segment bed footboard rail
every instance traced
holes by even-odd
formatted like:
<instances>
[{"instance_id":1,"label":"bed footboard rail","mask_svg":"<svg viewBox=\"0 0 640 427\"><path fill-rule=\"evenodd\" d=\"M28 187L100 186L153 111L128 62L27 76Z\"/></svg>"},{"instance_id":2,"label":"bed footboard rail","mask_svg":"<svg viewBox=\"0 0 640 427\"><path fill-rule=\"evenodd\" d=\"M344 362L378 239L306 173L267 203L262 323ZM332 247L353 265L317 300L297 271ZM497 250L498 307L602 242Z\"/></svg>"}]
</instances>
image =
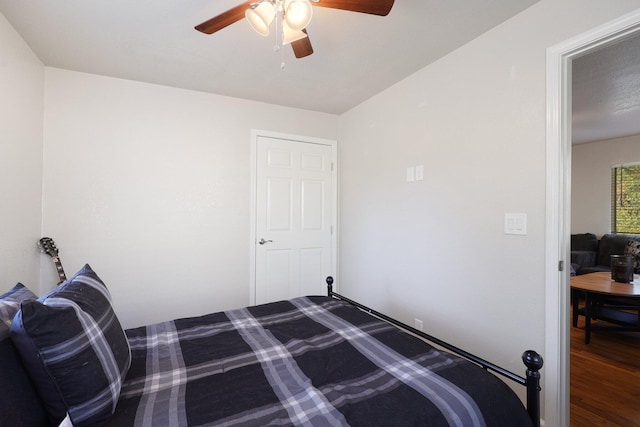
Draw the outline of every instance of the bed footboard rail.
<instances>
[{"instance_id":1,"label":"bed footboard rail","mask_svg":"<svg viewBox=\"0 0 640 427\"><path fill-rule=\"evenodd\" d=\"M522 360L526 367L526 377L523 377L459 348L417 329L337 293L333 292L333 279L330 275L326 280L328 291L328 296L347 302L370 314L422 338L450 351L472 362L477 364L486 370L492 371L517 383L526 387L527 401L527 411L533 423L534 427L540 427L540 390L541 392L540 380L541 376L539 372L543 365L543 359L541 355L533 350L528 350L523 353Z\"/></svg>"}]
</instances>

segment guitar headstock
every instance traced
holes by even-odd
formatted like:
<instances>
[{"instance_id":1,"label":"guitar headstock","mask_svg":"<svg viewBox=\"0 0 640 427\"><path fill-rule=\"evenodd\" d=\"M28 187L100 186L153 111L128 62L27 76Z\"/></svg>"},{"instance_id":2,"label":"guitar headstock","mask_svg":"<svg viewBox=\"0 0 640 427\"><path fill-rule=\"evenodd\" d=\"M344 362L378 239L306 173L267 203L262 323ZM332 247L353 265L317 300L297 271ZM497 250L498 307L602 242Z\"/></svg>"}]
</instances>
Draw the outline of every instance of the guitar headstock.
<instances>
[{"instance_id":1,"label":"guitar headstock","mask_svg":"<svg viewBox=\"0 0 640 427\"><path fill-rule=\"evenodd\" d=\"M46 237L42 237L38 242L38 246L40 250L53 258L58 257L58 250L52 238Z\"/></svg>"}]
</instances>

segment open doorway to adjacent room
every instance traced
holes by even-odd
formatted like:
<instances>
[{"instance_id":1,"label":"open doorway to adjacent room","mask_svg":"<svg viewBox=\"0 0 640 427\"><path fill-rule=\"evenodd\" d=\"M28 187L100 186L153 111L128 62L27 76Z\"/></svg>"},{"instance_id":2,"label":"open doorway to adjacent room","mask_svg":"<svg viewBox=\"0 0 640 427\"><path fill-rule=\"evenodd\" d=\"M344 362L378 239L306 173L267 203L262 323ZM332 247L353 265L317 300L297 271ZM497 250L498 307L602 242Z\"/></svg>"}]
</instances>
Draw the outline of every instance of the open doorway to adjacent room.
<instances>
[{"instance_id":1,"label":"open doorway to adjacent room","mask_svg":"<svg viewBox=\"0 0 640 427\"><path fill-rule=\"evenodd\" d=\"M640 163L640 32L635 32L603 46L590 50L585 54L572 60L571 77L572 135L571 146L571 234L590 237L594 233L598 238L607 233L624 231L612 226L612 168ZM599 425L636 425L640 420L640 408L637 404L637 397L640 392L640 334L608 331L594 331L589 344L584 343L584 317L580 316L577 327L570 328L570 412L571 426L576 427ZM574 264L580 275L585 272L583 267Z\"/></svg>"},{"instance_id":2,"label":"open doorway to adjacent room","mask_svg":"<svg viewBox=\"0 0 640 427\"><path fill-rule=\"evenodd\" d=\"M573 414L573 401L570 408L570 372L577 361L571 353L570 298L569 286L570 238L572 231L572 149L573 133L577 139L582 138L581 120L589 117L582 108L577 85L582 77L579 70L574 74L574 67L579 68L582 63L609 53L619 45L640 37L640 9L548 49L547 54L547 207L546 284L546 340L545 423L549 425L600 425L591 415L588 424L580 424L580 417ZM625 88L621 93L637 97L635 102L624 104L621 98L609 98L597 93L586 94L592 102L606 100L614 116L632 113L636 115L635 124L640 123L640 101L640 89L630 89L633 85ZM602 130L605 126L598 122L603 119L604 113L592 113L597 110L592 104L591 121L586 120ZM616 394L609 392L607 398L620 402L619 396L630 393L618 386ZM599 387L596 377L592 376L589 382L584 385L591 394ZM628 425L622 420L608 420L607 425ZM614 138L640 132L631 130L611 137ZM584 115L583 117L572 116L572 108ZM590 92L597 92L596 86L586 86ZM598 135L595 140L606 140L608 136ZM571 390L571 398L577 401L579 397ZM638 80L638 67L632 67ZM612 127L620 129L623 125L617 123ZM618 412L618 407L610 404L614 411ZM594 414L600 411L594 407ZM638 423L636 418L631 425ZM572 419L569 424L570 410Z\"/></svg>"}]
</instances>

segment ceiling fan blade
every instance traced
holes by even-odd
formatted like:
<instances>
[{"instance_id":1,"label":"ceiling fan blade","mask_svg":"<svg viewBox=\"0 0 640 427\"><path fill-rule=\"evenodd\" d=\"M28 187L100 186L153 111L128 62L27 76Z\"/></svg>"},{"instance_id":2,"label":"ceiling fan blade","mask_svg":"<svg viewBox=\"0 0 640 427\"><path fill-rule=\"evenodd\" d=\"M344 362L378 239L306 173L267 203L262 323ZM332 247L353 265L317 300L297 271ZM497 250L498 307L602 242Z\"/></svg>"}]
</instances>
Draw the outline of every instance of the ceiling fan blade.
<instances>
[{"instance_id":1,"label":"ceiling fan blade","mask_svg":"<svg viewBox=\"0 0 640 427\"><path fill-rule=\"evenodd\" d=\"M196 26L195 29L206 34L212 34L244 18L246 10L250 8L250 6L253 1L246 1L241 4L218 15Z\"/></svg>"},{"instance_id":2,"label":"ceiling fan blade","mask_svg":"<svg viewBox=\"0 0 640 427\"><path fill-rule=\"evenodd\" d=\"M290 43L293 49L296 58L302 58L310 55L314 52L309 38L306 29L301 30L308 36Z\"/></svg>"},{"instance_id":3,"label":"ceiling fan blade","mask_svg":"<svg viewBox=\"0 0 640 427\"><path fill-rule=\"evenodd\" d=\"M317 2L313 1L312 4L318 7L325 7L350 11L384 16L388 15L394 3L394 0L320 0Z\"/></svg>"}]
</instances>

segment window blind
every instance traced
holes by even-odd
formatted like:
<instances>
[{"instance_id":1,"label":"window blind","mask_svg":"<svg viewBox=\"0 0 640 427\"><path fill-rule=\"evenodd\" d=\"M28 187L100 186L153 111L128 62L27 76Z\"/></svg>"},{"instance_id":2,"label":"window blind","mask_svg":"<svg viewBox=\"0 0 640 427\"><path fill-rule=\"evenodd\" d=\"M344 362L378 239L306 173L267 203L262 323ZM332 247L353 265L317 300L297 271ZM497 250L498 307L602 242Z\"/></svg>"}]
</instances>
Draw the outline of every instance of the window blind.
<instances>
[{"instance_id":1,"label":"window blind","mask_svg":"<svg viewBox=\"0 0 640 427\"><path fill-rule=\"evenodd\" d=\"M617 166L612 168L612 213L611 211L612 225L611 229L613 233L633 234L640 234L640 164Z\"/></svg>"}]
</instances>

